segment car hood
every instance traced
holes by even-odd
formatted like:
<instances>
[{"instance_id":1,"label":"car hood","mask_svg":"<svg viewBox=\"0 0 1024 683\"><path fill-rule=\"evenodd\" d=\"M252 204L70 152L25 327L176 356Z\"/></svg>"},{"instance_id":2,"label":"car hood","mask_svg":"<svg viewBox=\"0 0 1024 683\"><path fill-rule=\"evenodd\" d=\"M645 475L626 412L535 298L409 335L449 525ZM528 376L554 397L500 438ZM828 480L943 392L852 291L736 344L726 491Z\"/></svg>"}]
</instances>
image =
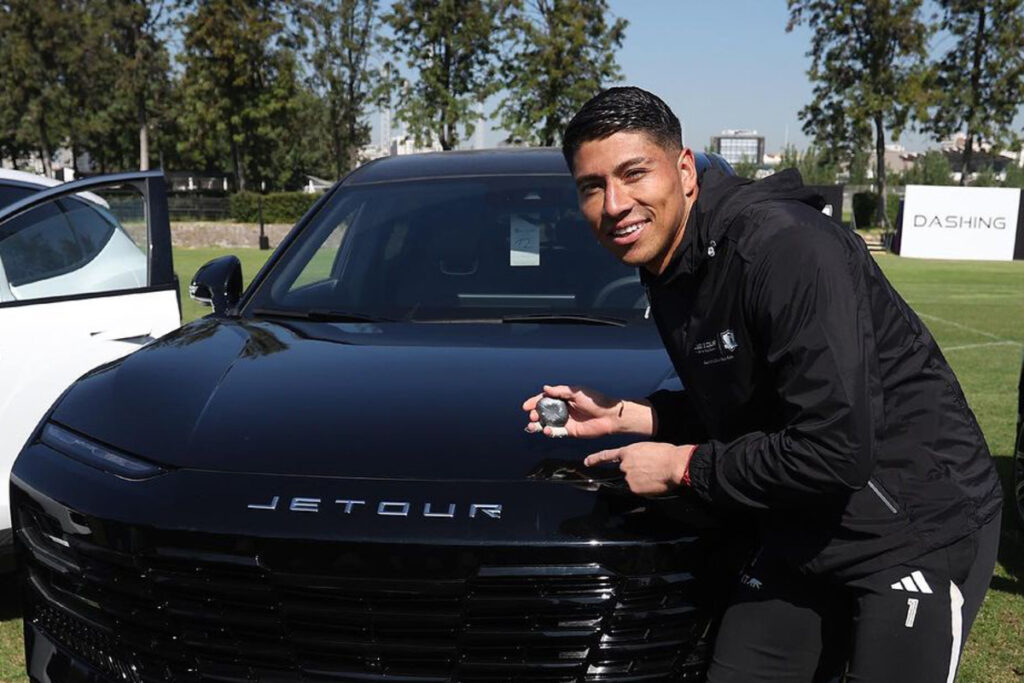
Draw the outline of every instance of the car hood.
<instances>
[{"instance_id":1,"label":"car hood","mask_svg":"<svg viewBox=\"0 0 1024 683\"><path fill-rule=\"evenodd\" d=\"M388 323L376 324L279 323L267 321L206 319L187 325L134 354L96 370L77 382L55 409L51 419L109 446L168 466L223 471L368 478L499 480L589 477L580 464L585 454L625 442L621 439L553 440L526 433L522 401L548 383L586 383L614 395L639 397L677 381L652 325L618 327L585 325Z\"/></svg>"}]
</instances>

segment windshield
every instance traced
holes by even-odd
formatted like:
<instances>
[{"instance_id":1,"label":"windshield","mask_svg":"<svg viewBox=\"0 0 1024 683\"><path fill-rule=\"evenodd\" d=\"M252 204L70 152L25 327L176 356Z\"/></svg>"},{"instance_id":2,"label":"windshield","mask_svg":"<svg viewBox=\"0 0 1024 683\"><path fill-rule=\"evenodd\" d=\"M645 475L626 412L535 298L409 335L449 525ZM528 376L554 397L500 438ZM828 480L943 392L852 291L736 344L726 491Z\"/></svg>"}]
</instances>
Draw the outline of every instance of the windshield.
<instances>
[{"instance_id":1,"label":"windshield","mask_svg":"<svg viewBox=\"0 0 1024 683\"><path fill-rule=\"evenodd\" d=\"M530 318L569 322L598 317L629 322L642 321L648 304L636 270L620 263L597 243L579 212L573 180L568 176L507 176L407 181L342 188L289 248L248 302L246 315L304 313L406 321L513 321Z\"/></svg>"}]
</instances>

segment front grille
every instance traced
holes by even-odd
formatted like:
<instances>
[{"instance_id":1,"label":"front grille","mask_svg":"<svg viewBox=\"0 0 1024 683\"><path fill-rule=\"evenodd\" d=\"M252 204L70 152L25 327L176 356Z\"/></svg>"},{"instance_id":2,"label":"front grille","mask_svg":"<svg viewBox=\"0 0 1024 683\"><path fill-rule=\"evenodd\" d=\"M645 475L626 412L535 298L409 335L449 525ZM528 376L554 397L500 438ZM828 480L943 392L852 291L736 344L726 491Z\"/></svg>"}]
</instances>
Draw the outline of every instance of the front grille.
<instances>
[{"instance_id":1,"label":"front grille","mask_svg":"<svg viewBox=\"0 0 1024 683\"><path fill-rule=\"evenodd\" d=\"M473 571L460 576L422 557L415 572L415 561L393 559L409 549L378 548L379 557L369 563L377 572L356 571L339 559L335 572L290 571L286 560L270 561L259 553L221 553L182 544L188 535L175 537L176 545L141 546L138 530L127 528L120 539L63 534L56 522L39 510L22 509L19 539L28 549L28 580L31 587L27 616L31 623L114 680L157 681L397 680L402 681L611 681L696 680L701 676L703 655L701 642L706 620L696 605L692 575L688 572L623 575L598 564L477 564ZM220 547L240 549L237 539L220 539ZM139 547L128 550L121 546L128 538Z\"/></svg>"}]
</instances>

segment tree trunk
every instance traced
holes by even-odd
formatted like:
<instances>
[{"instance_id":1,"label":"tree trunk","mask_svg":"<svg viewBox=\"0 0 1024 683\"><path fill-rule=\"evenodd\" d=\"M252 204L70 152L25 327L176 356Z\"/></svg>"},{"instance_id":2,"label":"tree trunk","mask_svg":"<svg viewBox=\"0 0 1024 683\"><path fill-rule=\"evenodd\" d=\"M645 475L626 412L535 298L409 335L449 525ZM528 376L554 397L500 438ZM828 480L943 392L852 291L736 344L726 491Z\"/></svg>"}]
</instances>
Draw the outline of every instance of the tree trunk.
<instances>
[{"instance_id":1,"label":"tree trunk","mask_svg":"<svg viewBox=\"0 0 1024 683\"><path fill-rule=\"evenodd\" d=\"M40 135L40 154L44 175L53 179L53 171L50 146L49 145L47 127L44 118L40 115L38 122L38 126Z\"/></svg>"},{"instance_id":2,"label":"tree trunk","mask_svg":"<svg viewBox=\"0 0 1024 683\"><path fill-rule=\"evenodd\" d=\"M345 153L346 168L344 170L345 173L357 167L359 146L358 141L357 123L354 117L356 112L349 110L346 115L348 123L348 133L347 146ZM342 177L340 173L338 179Z\"/></svg>"},{"instance_id":3,"label":"tree trunk","mask_svg":"<svg viewBox=\"0 0 1024 683\"><path fill-rule=\"evenodd\" d=\"M985 39L985 30L986 14L984 6L979 8L974 46L970 91L970 104L965 119L967 129L961 174L960 185L966 187L971 168L970 164L973 154L973 145L975 133L975 115L978 91L981 77L981 64Z\"/></svg>"},{"instance_id":4,"label":"tree trunk","mask_svg":"<svg viewBox=\"0 0 1024 683\"><path fill-rule=\"evenodd\" d=\"M960 182L960 186L966 186L968 177L970 173L971 163L973 152L973 133L969 131L965 141L965 148L962 157L962 165Z\"/></svg>"},{"instance_id":5,"label":"tree trunk","mask_svg":"<svg viewBox=\"0 0 1024 683\"><path fill-rule=\"evenodd\" d=\"M139 169L144 171L149 170L149 149L148 124L144 94L141 90L137 95L137 116L139 128Z\"/></svg>"},{"instance_id":6,"label":"tree trunk","mask_svg":"<svg viewBox=\"0 0 1024 683\"><path fill-rule=\"evenodd\" d=\"M343 171L343 148L344 146L340 129L340 116L333 92L327 94L330 99L329 116L331 127L332 144L336 179L341 179Z\"/></svg>"},{"instance_id":7,"label":"tree trunk","mask_svg":"<svg viewBox=\"0 0 1024 683\"><path fill-rule=\"evenodd\" d=\"M449 106L445 105L442 108L442 138L440 142L443 150L447 151L453 149L454 137L455 119ZM452 64L451 63L451 47L448 42L448 38L446 35L442 41L442 67L444 71L444 90L446 93L451 92Z\"/></svg>"},{"instance_id":8,"label":"tree trunk","mask_svg":"<svg viewBox=\"0 0 1024 683\"><path fill-rule=\"evenodd\" d=\"M140 123L139 136L139 146L140 150L139 169L143 171L149 170L149 152L148 131L148 127L145 121Z\"/></svg>"},{"instance_id":9,"label":"tree trunk","mask_svg":"<svg viewBox=\"0 0 1024 683\"><path fill-rule=\"evenodd\" d=\"M244 171L241 162L241 156L238 144L232 134L230 144L233 168L237 191L245 191L246 187Z\"/></svg>"},{"instance_id":10,"label":"tree trunk","mask_svg":"<svg viewBox=\"0 0 1024 683\"><path fill-rule=\"evenodd\" d=\"M874 119L876 134L876 174L875 185L878 198L876 213L876 225L889 227L886 206L886 182L884 122L881 114L875 114Z\"/></svg>"},{"instance_id":11,"label":"tree trunk","mask_svg":"<svg viewBox=\"0 0 1024 683\"><path fill-rule=\"evenodd\" d=\"M552 116L546 117L543 129L541 143L543 146L550 147L555 145L556 126Z\"/></svg>"}]
</instances>

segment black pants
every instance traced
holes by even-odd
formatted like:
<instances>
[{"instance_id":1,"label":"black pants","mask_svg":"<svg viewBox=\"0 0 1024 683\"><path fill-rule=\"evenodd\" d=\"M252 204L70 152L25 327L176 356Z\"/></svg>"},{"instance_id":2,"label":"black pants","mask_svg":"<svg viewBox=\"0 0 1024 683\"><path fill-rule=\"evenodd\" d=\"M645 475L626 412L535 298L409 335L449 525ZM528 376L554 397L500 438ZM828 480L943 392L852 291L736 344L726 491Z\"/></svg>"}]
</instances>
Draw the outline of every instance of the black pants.
<instances>
[{"instance_id":1,"label":"black pants","mask_svg":"<svg viewBox=\"0 0 1024 683\"><path fill-rule=\"evenodd\" d=\"M759 682L814 683L832 681L860 682L941 683L954 680L962 648L990 582L998 548L1000 521L998 517L974 534L914 560L867 577L846 582L801 575L773 558L769 549L765 549L748 565L724 614L708 676L708 683Z\"/></svg>"}]
</instances>

